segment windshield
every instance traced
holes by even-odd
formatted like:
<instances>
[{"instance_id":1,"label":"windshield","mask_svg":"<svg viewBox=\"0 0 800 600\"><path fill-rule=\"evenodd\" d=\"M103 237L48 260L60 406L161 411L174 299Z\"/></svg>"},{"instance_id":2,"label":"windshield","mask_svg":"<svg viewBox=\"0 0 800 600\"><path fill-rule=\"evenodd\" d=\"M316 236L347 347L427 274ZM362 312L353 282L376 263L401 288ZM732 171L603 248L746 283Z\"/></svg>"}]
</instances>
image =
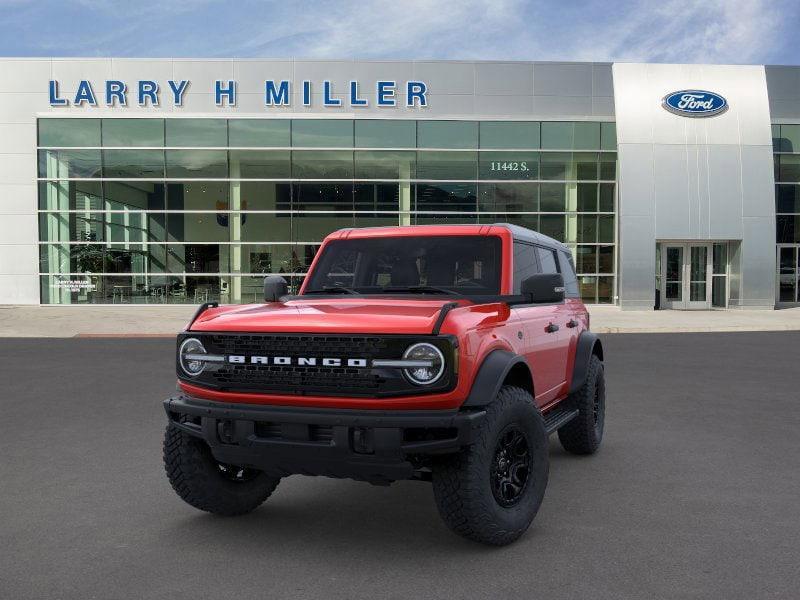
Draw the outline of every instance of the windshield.
<instances>
[{"instance_id":1,"label":"windshield","mask_svg":"<svg viewBox=\"0 0 800 600\"><path fill-rule=\"evenodd\" d=\"M500 294L501 241L498 236L419 236L340 240L333 241L328 244L310 276L304 293L384 294L391 293L490 295Z\"/></svg>"}]
</instances>

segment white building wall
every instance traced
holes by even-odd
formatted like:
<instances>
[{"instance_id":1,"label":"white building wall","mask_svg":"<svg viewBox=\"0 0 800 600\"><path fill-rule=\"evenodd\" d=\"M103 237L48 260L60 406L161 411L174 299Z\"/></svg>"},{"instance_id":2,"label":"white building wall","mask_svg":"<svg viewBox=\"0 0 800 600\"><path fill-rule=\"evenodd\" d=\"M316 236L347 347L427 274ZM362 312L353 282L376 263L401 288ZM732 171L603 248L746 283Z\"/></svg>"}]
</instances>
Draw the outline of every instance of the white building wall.
<instances>
[{"instance_id":1,"label":"white building wall","mask_svg":"<svg viewBox=\"0 0 800 600\"><path fill-rule=\"evenodd\" d=\"M43 58L39 59L0 59L0 304L39 304L36 161L36 120L38 116L210 116L353 117L560 120L614 120L614 106L610 63L555 63L476 61L411 61L175 59ZM397 107L377 107L373 96L368 107L326 107L322 105L322 80L330 80L337 96L346 96L350 80L362 81L364 94L369 95L376 80L397 80ZM47 82L57 79L61 98L73 97L81 80L90 80L99 103L96 107L84 106L50 107ZM264 80L292 80L292 106L266 106L264 102ZM134 93L138 80L156 80L161 86L161 106L138 107ZM424 108L405 108L405 86L407 80L422 80L428 84L428 105ZM105 107L105 80L122 80L130 86L128 106ZM213 93L215 80L236 80L238 96L237 106L216 107ZM167 80L191 80L183 105L175 107L169 99ZM301 106L301 81L314 81L312 106Z\"/></svg>"}]
</instances>

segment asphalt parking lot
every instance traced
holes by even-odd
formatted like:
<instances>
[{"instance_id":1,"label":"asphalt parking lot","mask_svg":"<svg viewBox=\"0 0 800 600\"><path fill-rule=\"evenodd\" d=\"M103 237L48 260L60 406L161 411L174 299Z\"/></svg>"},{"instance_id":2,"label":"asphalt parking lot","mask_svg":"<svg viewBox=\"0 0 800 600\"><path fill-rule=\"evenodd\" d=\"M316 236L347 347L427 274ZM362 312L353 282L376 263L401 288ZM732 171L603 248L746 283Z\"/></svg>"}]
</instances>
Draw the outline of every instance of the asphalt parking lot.
<instances>
[{"instance_id":1,"label":"asphalt parking lot","mask_svg":"<svg viewBox=\"0 0 800 600\"><path fill-rule=\"evenodd\" d=\"M797 366L800 332L761 333L604 335L608 389L607 435L599 455L583 459L567 455L553 438L550 482L545 501L530 531L516 544L497 550L454 537L439 520L428 484L405 481L384 489L357 482L297 477L284 480L273 497L249 516L229 519L205 515L182 503L169 487L161 464L161 440L165 418L159 401L174 389L173 342L166 339L0 339L0 543L0 598L533 598L796 598L800 555L800 372Z\"/></svg>"}]
</instances>

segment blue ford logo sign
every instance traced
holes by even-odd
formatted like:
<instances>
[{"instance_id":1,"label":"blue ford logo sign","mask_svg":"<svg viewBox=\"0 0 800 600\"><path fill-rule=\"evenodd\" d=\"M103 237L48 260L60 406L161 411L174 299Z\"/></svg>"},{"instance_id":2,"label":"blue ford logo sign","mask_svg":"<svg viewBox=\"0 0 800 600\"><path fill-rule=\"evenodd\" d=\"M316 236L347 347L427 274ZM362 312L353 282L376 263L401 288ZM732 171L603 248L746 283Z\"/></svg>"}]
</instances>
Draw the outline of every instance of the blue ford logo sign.
<instances>
[{"instance_id":1,"label":"blue ford logo sign","mask_svg":"<svg viewBox=\"0 0 800 600\"><path fill-rule=\"evenodd\" d=\"M727 110L728 106L727 100L720 95L712 92L701 90L684 90L671 93L664 97L662 103L665 109L675 114L690 117L707 117L719 114Z\"/></svg>"}]
</instances>

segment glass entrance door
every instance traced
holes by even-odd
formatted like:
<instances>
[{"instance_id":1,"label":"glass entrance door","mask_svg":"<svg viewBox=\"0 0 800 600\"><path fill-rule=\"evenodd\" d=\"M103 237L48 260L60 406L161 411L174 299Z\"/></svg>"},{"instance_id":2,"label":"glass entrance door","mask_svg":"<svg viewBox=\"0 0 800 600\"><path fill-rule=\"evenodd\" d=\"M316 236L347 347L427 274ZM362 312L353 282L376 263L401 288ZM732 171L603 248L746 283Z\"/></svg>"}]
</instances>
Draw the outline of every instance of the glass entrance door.
<instances>
[{"instance_id":1,"label":"glass entrance door","mask_svg":"<svg viewBox=\"0 0 800 600\"><path fill-rule=\"evenodd\" d=\"M778 253L777 260L777 285L776 296L779 304L796 304L798 301L798 279L800 276L800 271L798 268L798 245L779 245L777 248Z\"/></svg>"},{"instance_id":2,"label":"glass entrance door","mask_svg":"<svg viewBox=\"0 0 800 600\"><path fill-rule=\"evenodd\" d=\"M662 248L662 273L663 291L662 308L669 309L711 309L711 287L712 268L711 259L711 244L701 243L663 243Z\"/></svg>"}]
</instances>

